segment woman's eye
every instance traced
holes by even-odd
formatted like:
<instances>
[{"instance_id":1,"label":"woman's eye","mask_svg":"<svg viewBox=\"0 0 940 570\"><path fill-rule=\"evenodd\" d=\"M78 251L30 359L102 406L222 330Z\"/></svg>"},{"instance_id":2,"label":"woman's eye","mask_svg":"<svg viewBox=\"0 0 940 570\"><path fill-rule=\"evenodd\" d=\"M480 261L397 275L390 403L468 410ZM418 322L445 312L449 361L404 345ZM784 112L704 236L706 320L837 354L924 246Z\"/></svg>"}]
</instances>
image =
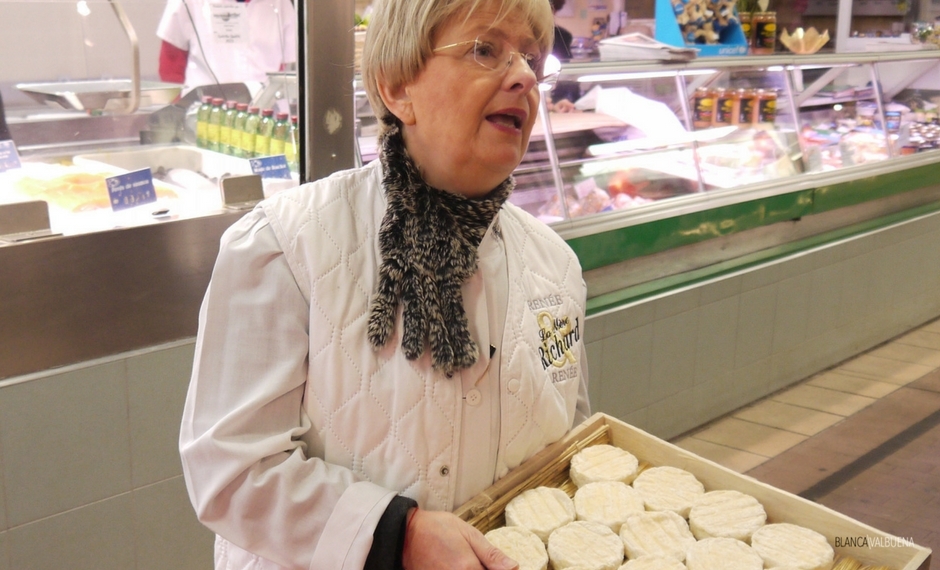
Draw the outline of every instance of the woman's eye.
<instances>
[{"instance_id":1,"label":"woman's eye","mask_svg":"<svg viewBox=\"0 0 940 570\"><path fill-rule=\"evenodd\" d=\"M533 71L537 71L539 69L541 62L541 58L533 54L524 54L524 57L528 65Z\"/></svg>"},{"instance_id":2,"label":"woman's eye","mask_svg":"<svg viewBox=\"0 0 940 570\"><path fill-rule=\"evenodd\" d=\"M475 46L475 54L477 58L494 59L497 57L497 50L493 45L486 42L478 42Z\"/></svg>"}]
</instances>

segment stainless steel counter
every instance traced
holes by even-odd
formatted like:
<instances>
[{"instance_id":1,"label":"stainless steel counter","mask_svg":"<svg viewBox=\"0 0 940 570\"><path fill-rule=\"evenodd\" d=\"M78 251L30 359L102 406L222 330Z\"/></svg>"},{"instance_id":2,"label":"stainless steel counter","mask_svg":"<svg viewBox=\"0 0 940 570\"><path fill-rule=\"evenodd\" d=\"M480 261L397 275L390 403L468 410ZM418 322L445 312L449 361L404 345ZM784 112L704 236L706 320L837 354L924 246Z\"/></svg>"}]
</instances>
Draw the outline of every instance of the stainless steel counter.
<instances>
[{"instance_id":1,"label":"stainless steel counter","mask_svg":"<svg viewBox=\"0 0 940 570\"><path fill-rule=\"evenodd\" d=\"M196 333L198 310L217 254L220 235L244 212L231 212L210 216L74 236L50 238L0 248L0 379L21 375L115 354L192 336Z\"/></svg>"}]
</instances>

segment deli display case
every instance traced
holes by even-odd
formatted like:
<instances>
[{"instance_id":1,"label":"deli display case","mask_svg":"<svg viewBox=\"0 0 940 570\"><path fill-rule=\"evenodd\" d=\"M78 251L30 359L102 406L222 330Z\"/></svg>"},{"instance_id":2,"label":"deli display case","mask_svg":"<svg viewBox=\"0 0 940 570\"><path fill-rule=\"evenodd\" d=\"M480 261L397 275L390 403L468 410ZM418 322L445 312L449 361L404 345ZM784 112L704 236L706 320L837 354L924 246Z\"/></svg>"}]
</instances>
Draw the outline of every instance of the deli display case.
<instances>
[{"instance_id":1,"label":"deli display case","mask_svg":"<svg viewBox=\"0 0 940 570\"><path fill-rule=\"evenodd\" d=\"M918 52L763 56L700 59L685 63L592 62L566 64L559 79L577 83L581 94L572 113L544 113L533 134L529 155L516 173L517 189L511 199L567 236L591 234L598 228L648 221L652 210L662 217L790 191L801 185L853 180L855 167L880 163L883 171L905 169L902 157L937 149L938 50ZM915 162L937 160L931 153Z\"/></svg>"},{"instance_id":2,"label":"deli display case","mask_svg":"<svg viewBox=\"0 0 940 570\"><path fill-rule=\"evenodd\" d=\"M589 288L589 310L600 311L622 302L629 294L617 294L634 285L726 261L787 242L794 236L780 236L767 242L743 237L732 247L725 245L691 255L681 247L790 220L813 219L825 222L812 232L822 232L936 201L931 188L939 173L937 105L940 101L940 52L927 46L917 50L898 52L700 58L682 63L597 61L564 64L559 79L578 86L574 113L549 112L546 101L531 141L529 152L516 174L518 188L510 200L551 225L579 254ZM667 256L666 263L639 271L635 260L654 255ZM868 204L864 213L846 207Z\"/></svg>"}]
</instances>

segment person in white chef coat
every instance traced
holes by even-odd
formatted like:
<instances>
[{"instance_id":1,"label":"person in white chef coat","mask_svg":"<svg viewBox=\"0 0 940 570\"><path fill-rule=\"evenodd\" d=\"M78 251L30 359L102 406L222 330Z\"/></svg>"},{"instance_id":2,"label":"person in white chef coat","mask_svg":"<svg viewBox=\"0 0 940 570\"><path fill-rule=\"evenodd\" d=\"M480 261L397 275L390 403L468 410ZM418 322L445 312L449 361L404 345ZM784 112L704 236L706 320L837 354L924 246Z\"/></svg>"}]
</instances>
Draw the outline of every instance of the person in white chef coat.
<instances>
[{"instance_id":1,"label":"person in white chef coat","mask_svg":"<svg viewBox=\"0 0 940 570\"><path fill-rule=\"evenodd\" d=\"M268 72L282 71L297 60L297 15L291 0L168 0L157 30L157 36L162 40L159 63L159 73L162 80L184 84L187 90L199 86L230 83L264 83Z\"/></svg>"},{"instance_id":2,"label":"person in white chef coat","mask_svg":"<svg viewBox=\"0 0 940 570\"><path fill-rule=\"evenodd\" d=\"M535 121L553 37L552 11L547 0L376 0L363 52L363 84L380 125L378 161L278 193L261 203L226 230L200 312L192 376L181 423L180 450L187 489L199 519L216 534L216 568L228 570L314 569L319 570L511 570L519 566L452 512L589 417L585 337L586 290L578 257L555 231L508 200Z\"/></svg>"}]
</instances>

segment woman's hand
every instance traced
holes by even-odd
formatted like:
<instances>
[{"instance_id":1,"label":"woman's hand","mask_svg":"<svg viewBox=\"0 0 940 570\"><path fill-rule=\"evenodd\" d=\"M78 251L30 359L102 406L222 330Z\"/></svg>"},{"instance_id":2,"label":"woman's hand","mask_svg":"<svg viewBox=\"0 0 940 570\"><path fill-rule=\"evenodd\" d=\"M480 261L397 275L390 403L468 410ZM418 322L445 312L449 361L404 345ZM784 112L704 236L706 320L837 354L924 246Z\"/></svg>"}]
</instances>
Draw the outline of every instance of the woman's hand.
<instances>
[{"instance_id":1,"label":"woman's hand","mask_svg":"<svg viewBox=\"0 0 940 570\"><path fill-rule=\"evenodd\" d=\"M416 509L407 527L402 560L405 570L481 570L517 570L519 565L486 540L481 532L452 513Z\"/></svg>"}]
</instances>

